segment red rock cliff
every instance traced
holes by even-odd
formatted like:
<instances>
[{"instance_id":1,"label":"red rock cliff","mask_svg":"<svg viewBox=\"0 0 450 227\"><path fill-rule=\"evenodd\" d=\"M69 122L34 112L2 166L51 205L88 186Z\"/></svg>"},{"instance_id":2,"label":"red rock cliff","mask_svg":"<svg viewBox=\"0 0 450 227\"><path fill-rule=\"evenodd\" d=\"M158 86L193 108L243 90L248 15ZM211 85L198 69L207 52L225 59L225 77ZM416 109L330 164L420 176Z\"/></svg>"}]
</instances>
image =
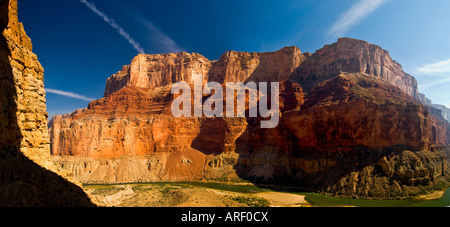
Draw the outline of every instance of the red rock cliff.
<instances>
[{"instance_id":1,"label":"red rock cliff","mask_svg":"<svg viewBox=\"0 0 450 227\"><path fill-rule=\"evenodd\" d=\"M221 56L221 57L218 61L214 63L209 76L209 81L215 81L220 83L231 82L278 82L283 80L287 80L303 61L304 57L301 52L297 47L287 47L275 52L263 53L251 53L230 51Z\"/></svg>"},{"instance_id":2,"label":"red rock cliff","mask_svg":"<svg viewBox=\"0 0 450 227\"><path fill-rule=\"evenodd\" d=\"M361 40L345 38L340 38L337 43L331 45L327 45L323 48L317 51L306 59L304 63L298 69L292 78L302 84L310 86L315 83L332 78L341 72L356 73L363 73L377 77L397 87L414 98L418 98L418 88L416 79L403 71L402 66L391 58L388 52L380 47Z\"/></svg>"},{"instance_id":3,"label":"red rock cliff","mask_svg":"<svg viewBox=\"0 0 450 227\"><path fill-rule=\"evenodd\" d=\"M192 73L204 75L204 79L206 82L208 73L211 68L211 62L204 57L198 54L190 54L182 52L182 53L173 54L147 55L141 54L134 58L131 65L125 66L119 72L108 79L105 91L105 97L127 86L139 88L147 88L149 89L166 86L181 81L185 81L189 83L193 83Z\"/></svg>"},{"instance_id":4,"label":"red rock cliff","mask_svg":"<svg viewBox=\"0 0 450 227\"><path fill-rule=\"evenodd\" d=\"M83 182L105 183L220 179L243 177L259 181L298 184L327 192L374 197L392 196L391 191L407 196L420 190L417 185L431 186L447 175L447 164L445 154L437 148L449 144L449 126L447 122L432 115L416 98L417 85L414 78L403 72L401 66L390 58L388 53L379 47L363 41L341 38L337 43L326 47L311 55L301 55L299 48L291 47L272 53L227 52L218 61L212 62L197 54L138 55L133 62L108 80L104 98L90 103L87 109L53 118L50 132L54 159L64 168L72 172ZM273 129L260 129L260 118L173 118L169 109L174 97L170 94L171 84L183 80L192 84L192 73L202 73L204 81L232 82L265 81L280 81L280 106L282 115L279 126Z\"/></svg>"}]
</instances>

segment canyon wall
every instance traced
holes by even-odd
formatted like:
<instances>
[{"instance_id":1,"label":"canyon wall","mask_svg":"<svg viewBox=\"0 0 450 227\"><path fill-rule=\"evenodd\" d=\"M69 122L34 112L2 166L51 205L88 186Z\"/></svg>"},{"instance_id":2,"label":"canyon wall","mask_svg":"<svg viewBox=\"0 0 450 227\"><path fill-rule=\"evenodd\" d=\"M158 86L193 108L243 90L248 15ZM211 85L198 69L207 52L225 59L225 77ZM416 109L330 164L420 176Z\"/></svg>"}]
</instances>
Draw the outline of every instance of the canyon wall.
<instances>
[{"instance_id":1,"label":"canyon wall","mask_svg":"<svg viewBox=\"0 0 450 227\"><path fill-rule=\"evenodd\" d=\"M417 83L413 77L405 73L400 65L391 59L385 50L363 41L350 39L339 39L337 43L327 46L313 54L302 54L297 47L289 47L270 53L227 52L217 61L211 61L198 54L138 55L129 66L124 66L120 72L108 79L104 98L91 102L87 108L62 116L55 116L51 122L50 134L52 158L64 169L73 173L78 180L87 183L113 183L200 180L204 179L227 180L238 178L250 179L256 182L301 186L317 191L347 196L380 197L408 196L444 182L448 174L445 148L450 142L450 125L441 117L433 114L418 100ZM176 97L170 93L172 82L185 81L192 86L192 73L202 73L204 83L210 81L225 82L280 82L280 102L281 118L278 127L271 129L260 129L261 118L174 118L170 111L171 104Z\"/></svg>"},{"instance_id":2,"label":"canyon wall","mask_svg":"<svg viewBox=\"0 0 450 227\"><path fill-rule=\"evenodd\" d=\"M433 104L432 103L431 107L440 111L440 115L449 122L450 122L450 109L443 105Z\"/></svg>"},{"instance_id":3,"label":"canyon wall","mask_svg":"<svg viewBox=\"0 0 450 227\"><path fill-rule=\"evenodd\" d=\"M52 162L50 154L50 141L47 126L47 117L43 73L43 69L36 56L32 51L31 39L26 35L23 26L18 19L17 0L1 0L0 5L0 29L3 33L0 37L0 158L0 206L93 206L89 199L79 187L69 182L55 173L59 168Z\"/></svg>"},{"instance_id":4,"label":"canyon wall","mask_svg":"<svg viewBox=\"0 0 450 227\"><path fill-rule=\"evenodd\" d=\"M433 117L424 106L415 103L414 99L399 89L385 82L366 75L344 73L336 77L319 84L304 95L304 102L300 106L301 110L285 112L277 128L268 130L259 128L258 124L251 124L236 142L239 157L236 170L251 181L292 185L304 185L306 189L346 196L379 197L383 198L410 195L418 192L426 186L445 183L448 172L448 163L444 150L437 147L449 143L449 124L444 120L439 120ZM437 137L435 132L444 134Z\"/></svg>"},{"instance_id":5,"label":"canyon wall","mask_svg":"<svg viewBox=\"0 0 450 227\"><path fill-rule=\"evenodd\" d=\"M213 81L221 83L232 82L276 82L288 79L303 61L304 57L301 52L297 47L286 47L276 52L262 53L251 53L230 51L222 55L220 59L212 62L201 55L195 53L191 54L185 53L149 55L141 54L134 58L131 64L123 67L121 71L111 77L107 80L104 98L115 92L127 86L139 88L146 88L150 89L167 86L180 81L185 81L192 85L194 81L192 75L194 73L203 75L203 82Z\"/></svg>"},{"instance_id":6,"label":"canyon wall","mask_svg":"<svg viewBox=\"0 0 450 227\"><path fill-rule=\"evenodd\" d=\"M232 82L253 82L257 83L262 82L277 82L289 79L291 75L300 65L304 61L304 57L302 54L300 49L296 47L286 47L276 52L260 53L253 53L230 51L222 55L218 61L214 63L212 68L209 73L209 81L213 81L221 83Z\"/></svg>"},{"instance_id":7,"label":"canyon wall","mask_svg":"<svg viewBox=\"0 0 450 227\"><path fill-rule=\"evenodd\" d=\"M201 74L204 75L204 80L207 81L207 75L211 67L211 62L204 57L198 54L190 54L182 52L184 53L153 55L147 55L141 54L134 58L131 65L125 66L119 72L108 79L105 91L105 97L117 91L126 86L129 86L139 88L147 88L149 89L166 86L181 81L185 81L193 85L193 73Z\"/></svg>"},{"instance_id":8,"label":"canyon wall","mask_svg":"<svg viewBox=\"0 0 450 227\"><path fill-rule=\"evenodd\" d=\"M377 77L399 88L406 93L414 98L418 98L418 88L416 79L410 75L404 72L401 65L392 59L387 51L376 45L371 44L361 40L357 40L346 38L340 38L337 43L331 45L327 45L310 56L305 61L297 70L295 75L291 78L305 86L311 86L321 81L329 79L335 76L341 72L354 73L363 73Z\"/></svg>"}]
</instances>

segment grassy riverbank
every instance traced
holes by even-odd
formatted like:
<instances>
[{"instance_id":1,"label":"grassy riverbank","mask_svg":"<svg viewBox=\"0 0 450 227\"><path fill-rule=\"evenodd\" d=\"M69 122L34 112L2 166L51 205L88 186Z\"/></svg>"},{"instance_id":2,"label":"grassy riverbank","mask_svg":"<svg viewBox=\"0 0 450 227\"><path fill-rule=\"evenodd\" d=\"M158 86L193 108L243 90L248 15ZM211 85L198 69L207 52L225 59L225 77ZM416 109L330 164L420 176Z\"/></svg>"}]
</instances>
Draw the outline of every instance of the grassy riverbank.
<instances>
[{"instance_id":1,"label":"grassy riverbank","mask_svg":"<svg viewBox=\"0 0 450 227\"><path fill-rule=\"evenodd\" d=\"M373 200L341 198L333 197L315 193L280 191L267 188L262 188L246 182L225 183L213 182L186 182L182 183L159 183L137 184L101 185L85 185L84 189L99 206L114 207L307 207L311 206L328 207L441 207L450 206L450 189L420 196L414 199L394 200Z\"/></svg>"}]
</instances>

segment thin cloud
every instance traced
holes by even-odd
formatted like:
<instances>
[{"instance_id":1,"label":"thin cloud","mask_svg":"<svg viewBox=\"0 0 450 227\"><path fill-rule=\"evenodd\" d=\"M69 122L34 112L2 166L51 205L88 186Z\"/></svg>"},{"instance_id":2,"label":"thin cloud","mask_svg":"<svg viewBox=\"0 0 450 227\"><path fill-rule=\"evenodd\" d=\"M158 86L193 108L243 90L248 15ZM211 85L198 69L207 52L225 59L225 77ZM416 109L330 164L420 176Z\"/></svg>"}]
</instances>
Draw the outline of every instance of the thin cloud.
<instances>
[{"instance_id":1,"label":"thin cloud","mask_svg":"<svg viewBox=\"0 0 450 227\"><path fill-rule=\"evenodd\" d=\"M442 76L448 76L450 73L450 59L448 60L430 64L428 64L418 69L419 72L425 74L429 75Z\"/></svg>"},{"instance_id":2,"label":"thin cloud","mask_svg":"<svg viewBox=\"0 0 450 227\"><path fill-rule=\"evenodd\" d=\"M340 16L336 23L332 25L331 29L328 33L329 36L339 37L343 35L354 26L363 20L380 7L389 0L360 0L351 7L351 8L342 14Z\"/></svg>"},{"instance_id":3,"label":"thin cloud","mask_svg":"<svg viewBox=\"0 0 450 227\"><path fill-rule=\"evenodd\" d=\"M54 89L47 88L45 89L47 93L51 93L54 94L68 97L81 100L90 102L96 100L93 98L87 97L82 95L70 92Z\"/></svg>"},{"instance_id":4,"label":"thin cloud","mask_svg":"<svg viewBox=\"0 0 450 227\"><path fill-rule=\"evenodd\" d=\"M450 82L450 76L449 78L445 78L440 80L435 81L422 85L420 85L420 91L422 92L428 89L437 85L448 83Z\"/></svg>"},{"instance_id":5,"label":"thin cloud","mask_svg":"<svg viewBox=\"0 0 450 227\"><path fill-rule=\"evenodd\" d=\"M420 86L420 90L423 91L441 84L445 84L450 82L450 59L448 60L442 61L425 65L424 66L417 69L419 75L426 75L432 78L436 78L437 80L428 83Z\"/></svg>"},{"instance_id":6,"label":"thin cloud","mask_svg":"<svg viewBox=\"0 0 450 227\"><path fill-rule=\"evenodd\" d=\"M137 51L142 54L145 54L145 51L137 41L128 34L130 33L127 32L121 27L112 19L109 17L104 13L97 8L93 3L89 2L86 0L78 0L85 5L93 12L99 16L107 23L113 28L130 43L133 47Z\"/></svg>"}]
</instances>

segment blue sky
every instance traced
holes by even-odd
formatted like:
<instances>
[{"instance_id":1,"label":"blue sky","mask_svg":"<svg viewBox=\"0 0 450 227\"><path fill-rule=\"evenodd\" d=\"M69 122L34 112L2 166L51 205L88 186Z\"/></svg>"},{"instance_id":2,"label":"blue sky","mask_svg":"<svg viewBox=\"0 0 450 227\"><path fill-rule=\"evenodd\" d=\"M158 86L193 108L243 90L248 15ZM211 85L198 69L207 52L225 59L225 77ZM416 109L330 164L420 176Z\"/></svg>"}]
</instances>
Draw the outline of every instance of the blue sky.
<instances>
[{"instance_id":1,"label":"blue sky","mask_svg":"<svg viewBox=\"0 0 450 227\"><path fill-rule=\"evenodd\" d=\"M19 16L33 42L34 50L45 69L45 85L47 89L47 105L50 116L72 112L73 110L86 107L90 100L98 99L103 96L106 79L130 62L140 52L152 54L183 51L200 53L211 60L217 59L225 52L229 50L255 52L275 51L285 46L297 46L304 52L314 52L325 45L336 42L338 37L348 37L360 39L379 45L390 52L392 58L402 64L406 72L416 77L420 86L420 90L436 103L450 105L450 2L446 0L302 0L229 0L225 1L205 0L178 1L174 0L159 1L147 0L19 0Z\"/></svg>"}]
</instances>

